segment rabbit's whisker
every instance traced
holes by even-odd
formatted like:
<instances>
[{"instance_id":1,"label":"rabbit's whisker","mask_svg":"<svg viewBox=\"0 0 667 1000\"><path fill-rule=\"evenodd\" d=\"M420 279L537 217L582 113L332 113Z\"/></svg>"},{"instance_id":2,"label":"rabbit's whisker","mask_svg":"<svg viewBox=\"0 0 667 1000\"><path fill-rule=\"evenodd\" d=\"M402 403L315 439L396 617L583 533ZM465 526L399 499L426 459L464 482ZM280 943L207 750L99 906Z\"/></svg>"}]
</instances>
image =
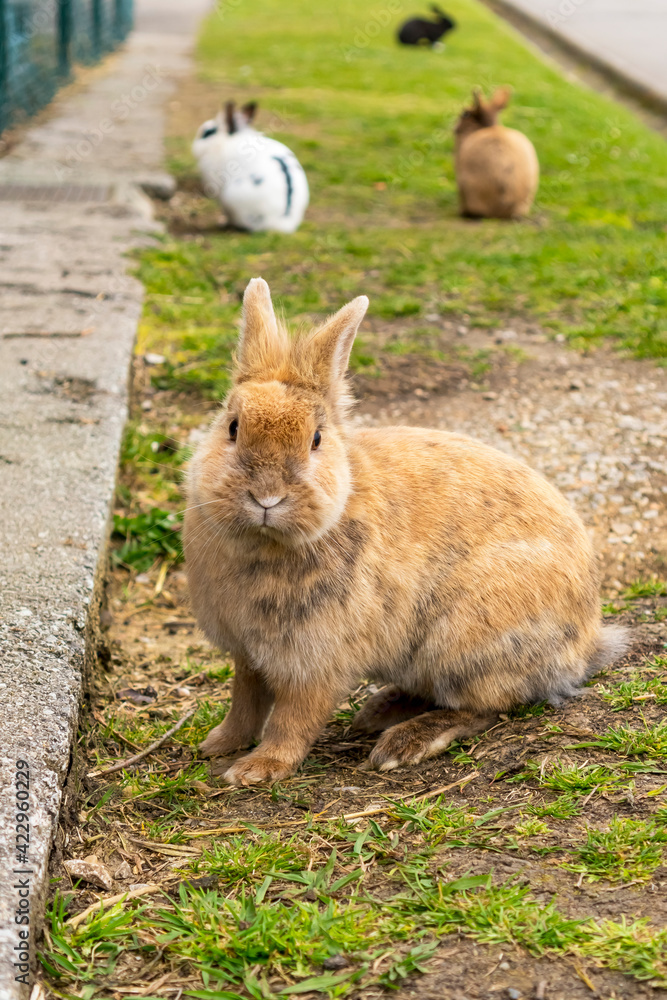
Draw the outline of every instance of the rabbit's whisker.
<instances>
[{"instance_id":1,"label":"rabbit's whisker","mask_svg":"<svg viewBox=\"0 0 667 1000\"><path fill-rule=\"evenodd\" d=\"M225 502L224 498L218 498L213 500L198 504L191 505L178 511L176 512L180 514L184 514L189 511L193 510L214 504L220 504Z\"/></svg>"}]
</instances>

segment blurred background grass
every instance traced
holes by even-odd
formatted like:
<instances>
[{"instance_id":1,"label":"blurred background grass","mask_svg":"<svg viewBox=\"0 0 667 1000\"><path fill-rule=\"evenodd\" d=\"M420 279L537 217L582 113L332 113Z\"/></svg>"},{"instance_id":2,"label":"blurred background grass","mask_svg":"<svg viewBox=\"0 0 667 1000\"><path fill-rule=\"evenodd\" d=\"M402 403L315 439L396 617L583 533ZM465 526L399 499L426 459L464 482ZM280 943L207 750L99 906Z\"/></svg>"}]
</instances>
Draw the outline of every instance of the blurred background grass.
<instances>
[{"instance_id":1,"label":"blurred background grass","mask_svg":"<svg viewBox=\"0 0 667 1000\"><path fill-rule=\"evenodd\" d=\"M343 0L335 5L313 5L302 0L223 0L203 27L198 48L200 78L180 95L169 142L170 164L184 189L196 188L196 167L189 150L194 130L228 98L260 100L259 126L294 148L309 176L312 200L305 224L296 235L244 234L180 222L179 235L142 255L139 273L148 290L148 307L139 346L168 354L170 384L191 385L211 394L223 389L243 288L252 275L263 275L289 318L312 320L361 292L371 296L370 315L398 324L408 316L457 314L478 325L503 325L513 316L526 316L586 347L606 336L636 356L667 358L667 149L663 140L625 108L566 79L485 6L475 0L452 0L447 9L459 23L442 52L397 46L395 26L412 11L402 0ZM515 95L503 122L526 132L537 148L543 172L532 218L519 222L460 220L454 179L452 126L475 84L487 90L510 83ZM372 363L373 351L361 343L354 363ZM213 223L217 208L203 199Z\"/></svg>"}]
</instances>

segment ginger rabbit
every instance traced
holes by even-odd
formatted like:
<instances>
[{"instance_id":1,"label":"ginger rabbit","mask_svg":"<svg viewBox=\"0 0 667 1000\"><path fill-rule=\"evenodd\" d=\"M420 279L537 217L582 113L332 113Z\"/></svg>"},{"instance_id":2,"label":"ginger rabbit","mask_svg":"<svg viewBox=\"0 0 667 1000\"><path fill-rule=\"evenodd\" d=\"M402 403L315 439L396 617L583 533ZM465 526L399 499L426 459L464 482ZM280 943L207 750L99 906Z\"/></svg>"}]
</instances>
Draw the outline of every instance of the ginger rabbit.
<instances>
[{"instance_id":1,"label":"ginger rabbit","mask_svg":"<svg viewBox=\"0 0 667 1000\"><path fill-rule=\"evenodd\" d=\"M539 182L539 165L534 146L522 132L497 124L498 113L509 103L510 88L499 88L490 101L486 101L479 90L475 90L473 106L463 111L455 128L455 173L460 196L461 212L465 216L509 219L524 216L530 211Z\"/></svg>"},{"instance_id":2,"label":"ginger rabbit","mask_svg":"<svg viewBox=\"0 0 667 1000\"><path fill-rule=\"evenodd\" d=\"M601 625L596 561L583 523L559 492L525 463L460 434L406 427L356 428L347 419L350 402L345 376L351 347L369 300L357 297L315 331L292 338L276 320L267 283L256 278L248 284L232 388L189 467L184 541L191 598L199 623L211 642L231 653L236 666L231 707L224 721L210 732L201 749L206 755L223 756L260 743L226 769L225 779L235 786L277 781L296 771L334 710L364 677L386 685L358 713L356 730L381 733L367 764L381 771L418 762L443 751L451 741L478 734L514 705L548 699L554 703L577 692L588 676L623 650L622 633Z\"/></svg>"}]
</instances>

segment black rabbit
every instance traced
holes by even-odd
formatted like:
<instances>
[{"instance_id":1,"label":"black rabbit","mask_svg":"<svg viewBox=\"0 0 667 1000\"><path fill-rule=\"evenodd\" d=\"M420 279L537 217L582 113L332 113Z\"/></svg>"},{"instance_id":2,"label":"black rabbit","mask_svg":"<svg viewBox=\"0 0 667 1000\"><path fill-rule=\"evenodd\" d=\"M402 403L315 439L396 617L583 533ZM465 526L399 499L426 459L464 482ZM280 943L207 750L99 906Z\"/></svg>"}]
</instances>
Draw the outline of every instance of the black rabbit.
<instances>
[{"instance_id":1,"label":"black rabbit","mask_svg":"<svg viewBox=\"0 0 667 1000\"><path fill-rule=\"evenodd\" d=\"M436 21L429 21L423 18L411 18L400 27L397 37L399 42L406 45L419 45L424 44L435 45L448 32L457 26L455 22L449 17L436 5L432 4L430 8L436 16Z\"/></svg>"}]
</instances>

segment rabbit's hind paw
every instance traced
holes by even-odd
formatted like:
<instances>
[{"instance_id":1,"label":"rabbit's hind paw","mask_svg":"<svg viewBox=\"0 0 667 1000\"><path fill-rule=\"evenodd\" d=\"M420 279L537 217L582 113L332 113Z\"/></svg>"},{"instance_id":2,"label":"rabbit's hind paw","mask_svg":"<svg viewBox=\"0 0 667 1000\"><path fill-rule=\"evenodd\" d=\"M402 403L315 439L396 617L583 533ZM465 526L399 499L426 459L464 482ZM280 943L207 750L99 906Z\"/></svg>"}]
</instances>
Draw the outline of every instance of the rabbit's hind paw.
<instances>
[{"instance_id":1,"label":"rabbit's hind paw","mask_svg":"<svg viewBox=\"0 0 667 1000\"><path fill-rule=\"evenodd\" d=\"M351 728L352 732L369 733L380 732L406 720L411 719L422 714L432 707L433 703L425 699L409 695L396 686L391 685L383 688L368 699L354 717Z\"/></svg>"},{"instance_id":2,"label":"rabbit's hind paw","mask_svg":"<svg viewBox=\"0 0 667 1000\"><path fill-rule=\"evenodd\" d=\"M431 711L396 725L384 732L375 745L365 765L365 769L383 771L392 770L403 765L414 765L427 758L435 756L443 751L455 740L475 736L496 722L497 715L478 716L468 712L460 712L444 709Z\"/></svg>"}]
</instances>

